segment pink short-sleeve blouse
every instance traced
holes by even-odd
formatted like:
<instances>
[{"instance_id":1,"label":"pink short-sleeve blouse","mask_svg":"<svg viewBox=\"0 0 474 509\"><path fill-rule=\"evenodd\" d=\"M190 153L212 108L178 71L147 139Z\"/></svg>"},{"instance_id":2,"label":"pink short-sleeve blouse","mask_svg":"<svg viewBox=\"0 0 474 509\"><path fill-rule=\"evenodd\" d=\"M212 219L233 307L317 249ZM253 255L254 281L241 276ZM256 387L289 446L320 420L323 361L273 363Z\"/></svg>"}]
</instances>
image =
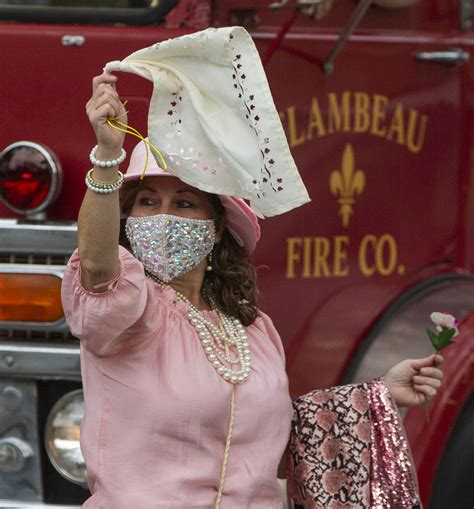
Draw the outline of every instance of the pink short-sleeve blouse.
<instances>
[{"instance_id":1,"label":"pink short-sleeve blouse","mask_svg":"<svg viewBox=\"0 0 474 509\"><path fill-rule=\"evenodd\" d=\"M76 251L71 258L64 276L62 294L64 311L72 333L81 340L81 367L85 401L85 414L81 426L81 449L87 465L88 483L92 495L81 507L113 509L211 509L214 505L226 438L232 388L216 372L205 355L195 330L187 319L187 305L177 299L172 288L162 288L146 277L141 263L121 246L120 251L121 273L103 293L90 293L81 286L79 257ZM261 312L256 321L247 328L252 358L252 372L248 381L236 387L236 406L234 430L221 509L282 509L282 495L277 479L277 468L288 441L292 411L281 341L270 319ZM216 313L203 311L210 318L216 320Z\"/></svg>"}]
</instances>

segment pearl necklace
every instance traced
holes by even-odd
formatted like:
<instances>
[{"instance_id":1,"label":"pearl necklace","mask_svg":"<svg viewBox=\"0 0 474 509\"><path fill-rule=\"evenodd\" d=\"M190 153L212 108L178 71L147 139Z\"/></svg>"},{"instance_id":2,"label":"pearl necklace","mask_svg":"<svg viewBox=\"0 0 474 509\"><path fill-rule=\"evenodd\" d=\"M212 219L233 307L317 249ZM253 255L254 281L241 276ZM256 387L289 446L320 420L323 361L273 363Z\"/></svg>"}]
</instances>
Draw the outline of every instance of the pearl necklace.
<instances>
[{"instance_id":1,"label":"pearl necklace","mask_svg":"<svg viewBox=\"0 0 474 509\"><path fill-rule=\"evenodd\" d=\"M173 289L178 299L188 305L188 319L197 332L206 356L219 375L227 382L232 384L243 383L249 378L251 371L251 361L248 337L243 326L239 320L232 318L219 310L213 298L208 293L206 296L213 310L217 312L221 327L216 326L213 322L204 318L200 312L183 294ZM168 286L153 274L146 272L147 276L163 288Z\"/></svg>"}]
</instances>

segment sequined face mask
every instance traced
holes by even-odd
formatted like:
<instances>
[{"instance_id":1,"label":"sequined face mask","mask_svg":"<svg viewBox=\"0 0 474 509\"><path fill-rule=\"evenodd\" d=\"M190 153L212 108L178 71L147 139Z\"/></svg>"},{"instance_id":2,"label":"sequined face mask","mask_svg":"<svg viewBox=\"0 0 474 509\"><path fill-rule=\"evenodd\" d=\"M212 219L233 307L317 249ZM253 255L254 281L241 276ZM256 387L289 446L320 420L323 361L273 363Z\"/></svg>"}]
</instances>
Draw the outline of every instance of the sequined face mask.
<instances>
[{"instance_id":1,"label":"sequined face mask","mask_svg":"<svg viewBox=\"0 0 474 509\"><path fill-rule=\"evenodd\" d=\"M128 217L126 223L126 234L135 257L141 261L147 271L165 282L169 281L195 268L211 251L215 242L215 229L214 220L186 219L178 216L160 214L144 217Z\"/></svg>"}]
</instances>

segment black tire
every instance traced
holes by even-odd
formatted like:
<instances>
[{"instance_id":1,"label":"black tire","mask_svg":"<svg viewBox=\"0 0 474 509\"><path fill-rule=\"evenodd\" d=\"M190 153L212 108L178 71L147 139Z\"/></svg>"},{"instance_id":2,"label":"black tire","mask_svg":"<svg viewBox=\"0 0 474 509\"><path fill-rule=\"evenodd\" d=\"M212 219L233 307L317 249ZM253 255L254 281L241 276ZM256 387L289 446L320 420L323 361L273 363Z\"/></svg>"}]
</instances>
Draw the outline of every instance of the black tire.
<instances>
[{"instance_id":1,"label":"black tire","mask_svg":"<svg viewBox=\"0 0 474 509\"><path fill-rule=\"evenodd\" d=\"M436 474L429 505L429 509L474 509L474 392L468 400L459 418L449 439L441 462Z\"/></svg>"}]
</instances>

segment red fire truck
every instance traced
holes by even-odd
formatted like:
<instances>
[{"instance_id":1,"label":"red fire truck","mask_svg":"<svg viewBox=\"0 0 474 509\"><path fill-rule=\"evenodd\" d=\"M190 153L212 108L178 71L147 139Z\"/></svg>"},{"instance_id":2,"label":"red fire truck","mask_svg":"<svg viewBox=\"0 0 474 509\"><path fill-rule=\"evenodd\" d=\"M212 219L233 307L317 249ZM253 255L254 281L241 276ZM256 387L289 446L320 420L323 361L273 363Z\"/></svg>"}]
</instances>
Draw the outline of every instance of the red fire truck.
<instances>
[{"instance_id":1,"label":"red fire truck","mask_svg":"<svg viewBox=\"0 0 474 509\"><path fill-rule=\"evenodd\" d=\"M261 305L273 318L285 344L291 392L295 396L315 388L371 379L399 360L431 353L426 331L431 311L449 311L463 321L456 345L446 349L444 387L430 405L428 421L422 408L405 411L404 422L417 466L423 503L431 509L471 509L474 505L474 227L474 47L472 0L313 0L211 0L0 1L1 97L2 124L0 135L0 507L78 507L88 497L84 463L79 446L79 426L83 413L78 340L70 335L60 304L60 284L66 261L76 245L76 217L85 189L84 178L94 137L85 113L93 76L99 74L107 61L122 59L136 49L209 26L243 25L251 32L263 59L270 84L296 162L313 202L281 217L262 221L263 237L255 254L262 293ZM145 134L151 84L133 75L119 75L119 92L128 102L129 123ZM126 140L129 153L135 141Z\"/></svg>"}]
</instances>

